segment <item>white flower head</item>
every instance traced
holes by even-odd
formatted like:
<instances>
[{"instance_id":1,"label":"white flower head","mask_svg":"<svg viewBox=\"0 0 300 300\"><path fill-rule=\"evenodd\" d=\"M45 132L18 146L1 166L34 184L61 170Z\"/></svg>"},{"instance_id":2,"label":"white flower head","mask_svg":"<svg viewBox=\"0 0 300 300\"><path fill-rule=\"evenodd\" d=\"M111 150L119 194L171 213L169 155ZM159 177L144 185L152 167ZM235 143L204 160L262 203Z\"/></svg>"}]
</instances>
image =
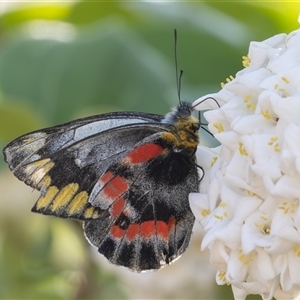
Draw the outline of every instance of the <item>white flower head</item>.
<instances>
[{"instance_id":1,"label":"white flower head","mask_svg":"<svg viewBox=\"0 0 300 300\"><path fill-rule=\"evenodd\" d=\"M218 270L216 279L218 284L231 284L236 299L243 299L249 294L260 294L263 299L299 299L300 291L300 119L300 29L288 34L280 34L264 41L250 43L248 56L244 58L243 64L245 68L237 73L235 78L231 77L218 93L209 95L196 100L193 105L200 110L214 108L205 113L209 130L221 144L211 157L205 156L212 162L212 168L205 175L205 182L200 184L200 192L191 194L190 199L191 210L206 232L202 244L202 249L208 248L211 253L211 262ZM211 96L219 103L220 107L216 108L215 101L202 101ZM201 159L201 151L196 154Z\"/></svg>"}]
</instances>

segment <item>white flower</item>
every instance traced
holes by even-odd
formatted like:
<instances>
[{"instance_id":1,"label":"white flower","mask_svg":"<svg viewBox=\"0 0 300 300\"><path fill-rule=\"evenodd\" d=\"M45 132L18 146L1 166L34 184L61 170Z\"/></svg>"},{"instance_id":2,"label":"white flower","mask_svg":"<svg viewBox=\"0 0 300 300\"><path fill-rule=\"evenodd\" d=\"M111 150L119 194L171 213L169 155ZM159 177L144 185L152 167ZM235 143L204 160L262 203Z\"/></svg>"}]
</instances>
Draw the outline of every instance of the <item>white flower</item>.
<instances>
[{"instance_id":1,"label":"white flower","mask_svg":"<svg viewBox=\"0 0 300 300\"><path fill-rule=\"evenodd\" d=\"M235 79L231 76L220 92L197 99L193 104L198 110L215 108L206 112L205 116L209 123L208 128L220 142L221 146L210 152L199 148L197 153L198 163L205 160L213 166L206 172L204 181L200 183L200 192L190 194L190 203L193 213L206 232L202 244L202 249L209 248L211 255L211 262L218 270L216 279L218 284L231 284L236 299L244 299L249 294L260 294L263 299L300 299L300 132L300 29L288 34L280 34L262 42L251 42L248 56L244 58L244 69L237 73ZM211 96L219 102L220 108L216 108L216 101L202 100Z\"/></svg>"}]
</instances>

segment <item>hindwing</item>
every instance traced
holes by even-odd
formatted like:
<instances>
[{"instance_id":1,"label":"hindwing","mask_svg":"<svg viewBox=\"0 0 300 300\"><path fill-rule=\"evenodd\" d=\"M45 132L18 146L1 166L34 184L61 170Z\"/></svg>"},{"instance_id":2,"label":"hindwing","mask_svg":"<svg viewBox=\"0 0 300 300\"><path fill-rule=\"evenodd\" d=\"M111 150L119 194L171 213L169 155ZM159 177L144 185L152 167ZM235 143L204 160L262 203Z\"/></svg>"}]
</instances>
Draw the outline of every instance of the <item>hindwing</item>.
<instances>
[{"instance_id":1,"label":"hindwing","mask_svg":"<svg viewBox=\"0 0 300 300\"><path fill-rule=\"evenodd\" d=\"M172 146L164 140L162 133L156 133L138 143L131 151L126 153L119 161L111 165L104 174L100 177L91 194L89 201L95 207L107 210L108 214L99 219L84 222L85 235L92 244L98 247L98 251L115 264L124 266L137 271L153 269L158 269L174 260L182 254L188 245L194 222L194 217L189 207L188 196L189 192L196 192L198 188L198 178L196 166L191 159L173 151Z\"/></svg>"}]
</instances>

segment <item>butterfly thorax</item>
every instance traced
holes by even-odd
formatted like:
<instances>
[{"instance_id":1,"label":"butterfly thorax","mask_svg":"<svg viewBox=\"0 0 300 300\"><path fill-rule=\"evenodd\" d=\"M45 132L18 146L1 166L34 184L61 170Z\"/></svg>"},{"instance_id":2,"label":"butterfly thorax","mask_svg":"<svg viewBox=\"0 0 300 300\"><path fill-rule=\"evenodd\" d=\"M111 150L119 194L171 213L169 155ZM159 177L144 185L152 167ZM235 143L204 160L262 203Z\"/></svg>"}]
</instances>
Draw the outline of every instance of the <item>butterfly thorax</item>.
<instances>
[{"instance_id":1,"label":"butterfly thorax","mask_svg":"<svg viewBox=\"0 0 300 300\"><path fill-rule=\"evenodd\" d=\"M172 125L169 132L164 133L164 140L173 145L175 152L180 152L185 155L189 156L195 153L199 140L199 135L198 131L200 126L198 119L192 116L193 109L190 103L182 102L179 106L175 107L170 113L169 112L161 122Z\"/></svg>"}]
</instances>

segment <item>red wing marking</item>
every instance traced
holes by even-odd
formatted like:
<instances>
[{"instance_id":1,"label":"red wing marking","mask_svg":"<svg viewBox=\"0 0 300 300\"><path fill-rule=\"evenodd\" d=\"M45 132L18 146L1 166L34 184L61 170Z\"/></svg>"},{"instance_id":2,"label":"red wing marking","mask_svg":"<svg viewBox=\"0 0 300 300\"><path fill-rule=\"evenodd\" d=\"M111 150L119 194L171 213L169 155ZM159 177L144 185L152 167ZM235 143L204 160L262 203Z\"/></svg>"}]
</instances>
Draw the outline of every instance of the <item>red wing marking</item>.
<instances>
[{"instance_id":1,"label":"red wing marking","mask_svg":"<svg viewBox=\"0 0 300 300\"><path fill-rule=\"evenodd\" d=\"M169 220L169 224L167 224L163 221L146 221L140 224L140 233L139 230L139 224L133 224L129 225L129 226L126 233L127 240L130 241L139 235L144 238L149 238L157 234L159 235L166 241L168 240L169 232L169 231L173 229L175 225L175 220L172 216Z\"/></svg>"},{"instance_id":2,"label":"red wing marking","mask_svg":"<svg viewBox=\"0 0 300 300\"><path fill-rule=\"evenodd\" d=\"M100 177L99 181L103 184L105 184L109 182L114 176L111 172L108 172L104 174Z\"/></svg>"},{"instance_id":3,"label":"red wing marking","mask_svg":"<svg viewBox=\"0 0 300 300\"><path fill-rule=\"evenodd\" d=\"M146 221L142 223L141 224L140 235L145 238L148 238L156 234L155 229L155 221L153 220L154 221L148 220L150 221Z\"/></svg>"},{"instance_id":4,"label":"red wing marking","mask_svg":"<svg viewBox=\"0 0 300 300\"><path fill-rule=\"evenodd\" d=\"M170 217L168 223L168 230L170 231L174 228L175 228L176 221L174 217Z\"/></svg>"},{"instance_id":5,"label":"red wing marking","mask_svg":"<svg viewBox=\"0 0 300 300\"><path fill-rule=\"evenodd\" d=\"M123 159L123 163L124 162L128 164L137 164L149 161L150 160L161 154L165 149L156 144L150 143L139 146L135 149L127 154Z\"/></svg>"},{"instance_id":6,"label":"red wing marking","mask_svg":"<svg viewBox=\"0 0 300 300\"><path fill-rule=\"evenodd\" d=\"M115 218L119 217L122 212L124 208L126 203L125 202L124 198L122 197L119 198L119 199L114 202L110 209L110 211L111 215Z\"/></svg>"},{"instance_id":7,"label":"red wing marking","mask_svg":"<svg viewBox=\"0 0 300 300\"><path fill-rule=\"evenodd\" d=\"M124 178L120 176L117 176L115 177L107 183L103 189L103 191L106 197L113 199L119 198L120 196L128 190L129 186ZM107 174L103 174L105 175L100 178L102 178Z\"/></svg>"},{"instance_id":8,"label":"red wing marking","mask_svg":"<svg viewBox=\"0 0 300 300\"><path fill-rule=\"evenodd\" d=\"M133 224L130 224L127 230L126 235L128 241L129 241L133 240L137 235L138 237L139 229L139 224L135 224L137 223Z\"/></svg>"},{"instance_id":9,"label":"red wing marking","mask_svg":"<svg viewBox=\"0 0 300 300\"><path fill-rule=\"evenodd\" d=\"M124 235L125 231L118 226L116 225L115 225L111 227L110 232L111 236L115 238L122 238Z\"/></svg>"},{"instance_id":10,"label":"red wing marking","mask_svg":"<svg viewBox=\"0 0 300 300\"><path fill-rule=\"evenodd\" d=\"M166 241L168 240L169 230L168 225L163 221L157 221L156 224L157 234L159 235Z\"/></svg>"}]
</instances>

